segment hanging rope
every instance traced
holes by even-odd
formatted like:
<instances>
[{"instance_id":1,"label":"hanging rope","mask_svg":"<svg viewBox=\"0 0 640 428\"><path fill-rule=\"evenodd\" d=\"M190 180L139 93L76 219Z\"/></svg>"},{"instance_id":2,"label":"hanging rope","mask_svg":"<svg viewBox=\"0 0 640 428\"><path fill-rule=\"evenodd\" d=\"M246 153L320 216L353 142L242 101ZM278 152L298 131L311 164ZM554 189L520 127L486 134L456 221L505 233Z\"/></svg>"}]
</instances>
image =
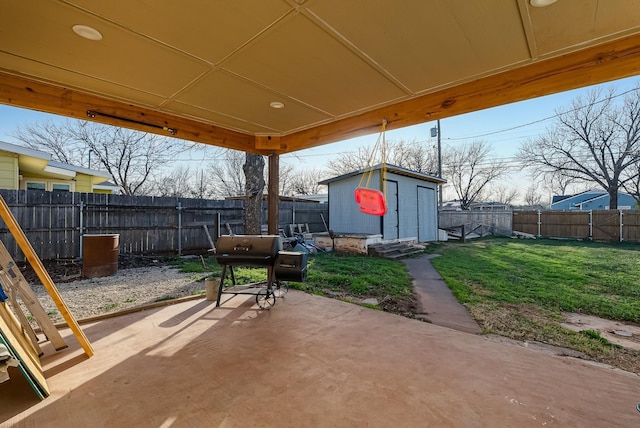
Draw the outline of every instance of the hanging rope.
<instances>
[{"instance_id":1,"label":"hanging rope","mask_svg":"<svg viewBox=\"0 0 640 428\"><path fill-rule=\"evenodd\" d=\"M373 174L374 169L374 165L373 163L376 155L379 149L381 151L382 167L386 173L386 139L385 134L386 130L387 120L383 118L381 129L373 149L371 152L365 168L365 173L362 175L358 185L359 189L361 187L368 188L370 184L371 178ZM364 186L362 185L366 176L366 182Z\"/></svg>"}]
</instances>

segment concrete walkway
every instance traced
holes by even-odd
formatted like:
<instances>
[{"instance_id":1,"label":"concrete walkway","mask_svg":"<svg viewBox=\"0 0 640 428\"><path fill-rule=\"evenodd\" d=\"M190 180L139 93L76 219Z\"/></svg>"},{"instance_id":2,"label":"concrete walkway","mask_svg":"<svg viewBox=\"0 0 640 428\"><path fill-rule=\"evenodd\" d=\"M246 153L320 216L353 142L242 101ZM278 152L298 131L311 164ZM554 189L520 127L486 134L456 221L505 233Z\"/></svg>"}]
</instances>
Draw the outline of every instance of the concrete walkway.
<instances>
[{"instance_id":1,"label":"concrete walkway","mask_svg":"<svg viewBox=\"0 0 640 428\"><path fill-rule=\"evenodd\" d=\"M421 257L403 260L413 281L415 291L424 314L422 318L434 324L473 334L480 334L482 330L463 305L459 303L440 275L429 261L436 255L429 255Z\"/></svg>"}]
</instances>

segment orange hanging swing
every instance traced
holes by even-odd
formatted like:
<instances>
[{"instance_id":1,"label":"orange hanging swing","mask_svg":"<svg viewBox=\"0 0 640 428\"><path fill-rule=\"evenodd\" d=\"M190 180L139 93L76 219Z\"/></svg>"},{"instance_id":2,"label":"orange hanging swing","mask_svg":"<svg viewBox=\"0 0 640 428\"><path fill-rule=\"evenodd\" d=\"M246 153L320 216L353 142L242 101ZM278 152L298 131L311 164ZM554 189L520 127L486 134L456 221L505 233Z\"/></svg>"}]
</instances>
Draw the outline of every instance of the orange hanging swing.
<instances>
[{"instance_id":1,"label":"orange hanging swing","mask_svg":"<svg viewBox=\"0 0 640 428\"><path fill-rule=\"evenodd\" d=\"M368 173L366 169L360 180L358 186L355 190L354 195L355 200L359 207L361 213L377 216L384 216L387 212L387 205L385 196L382 190L368 188L373 174L373 169L372 161L378 149L382 151L382 160L381 181L386 187L386 150L385 131L387 122L385 118L382 123L382 128L367 165ZM364 188L362 185L366 176L367 178Z\"/></svg>"}]
</instances>

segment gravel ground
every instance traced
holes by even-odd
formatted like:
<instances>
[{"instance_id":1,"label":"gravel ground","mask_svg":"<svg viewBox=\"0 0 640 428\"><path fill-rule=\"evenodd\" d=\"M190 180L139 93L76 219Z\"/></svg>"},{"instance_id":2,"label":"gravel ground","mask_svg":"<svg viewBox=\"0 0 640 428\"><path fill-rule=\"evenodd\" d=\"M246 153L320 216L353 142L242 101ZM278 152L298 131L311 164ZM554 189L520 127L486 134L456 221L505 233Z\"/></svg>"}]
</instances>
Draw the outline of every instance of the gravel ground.
<instances>
[{"instance_id":1,"label":"gravel ground","mask_svg":"<svg viewBox=\"0 0 640 428\"><path fill-rule=\"evenodd\" d=\"M151 266L119 270L114 276L86 279L63 283L55 283L72 315L78 320L156 302L205 293L204 274L182 273L169 266ZM32 286L42 305L55 323L65 321L42 285L38 284Z\"/></svg>"}]
</instances>

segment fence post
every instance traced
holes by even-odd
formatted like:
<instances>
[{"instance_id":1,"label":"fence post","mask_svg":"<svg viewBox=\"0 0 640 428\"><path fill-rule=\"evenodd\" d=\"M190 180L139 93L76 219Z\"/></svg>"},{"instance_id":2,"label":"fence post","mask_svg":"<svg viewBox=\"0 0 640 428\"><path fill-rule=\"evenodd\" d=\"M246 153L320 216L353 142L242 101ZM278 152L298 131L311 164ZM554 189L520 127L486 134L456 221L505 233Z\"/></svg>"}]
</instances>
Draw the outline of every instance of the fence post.
<instances>
[{"instance_id":1,"label":"fence post","mask_svg":"<svg viewBox=\"0 0 640 428\"><path fill-rule=\"evenodd\" d=\"M83 240L84 230L83 212L84 204L82 200L80 200L79 205L79 259L83 260Z\"/></svg>"},{"instance_id":2,"label":"fence post","mask_svg":"<svg viewBox=\"0 0 640 428\"><path fill-rule=\"evenodd\" d=\"M619 209L619 225L620 223L619 230L620 228L619 232L620 236L618 241L623 242L623 210L621 209Z\"/></svg>"},{"instance_id":3,"label":"fence post","mask_svg":"<svg viewBox=\"0 0 640 428\"><path fill-rule=\"evenodd\" d=\"M541 237L541 212L539 209L537 212L538 221L537 224L537 236L538 238Z\"/></svg>"},{"instance_id":4,"label":"fence post","mask_svg":"<svg viewBox=\"0 0 640 428\"><path fill-rule=\"evenodd\" d=\"M589 210L589 239L592 240L593 240L593 215L592 210Z\"/></svg>"},{"instance_id":5,"label":"fence post","mask_svg":"<svg viewBox=\"0 0 640 428\"><path fill-rule=\"evenodd\" d=\"M177 211L178 209L178 255L181 256L182 254L181 234L182 228L182 215L181 217L182 206L181 202L178 202Z\"/></svg>"},{"instance_id":6,"label":"fence post","mask_svg":"<svg viewBox=\"0 0 640 428\"><path fill-rule=\"evenodd\" d=\"M220 235L221 216L220 212L216 212L215 217L215 225L216 223L215 230L215 240L217 246L217 240L219 239Z\"/></svg>"}]
</instances>

